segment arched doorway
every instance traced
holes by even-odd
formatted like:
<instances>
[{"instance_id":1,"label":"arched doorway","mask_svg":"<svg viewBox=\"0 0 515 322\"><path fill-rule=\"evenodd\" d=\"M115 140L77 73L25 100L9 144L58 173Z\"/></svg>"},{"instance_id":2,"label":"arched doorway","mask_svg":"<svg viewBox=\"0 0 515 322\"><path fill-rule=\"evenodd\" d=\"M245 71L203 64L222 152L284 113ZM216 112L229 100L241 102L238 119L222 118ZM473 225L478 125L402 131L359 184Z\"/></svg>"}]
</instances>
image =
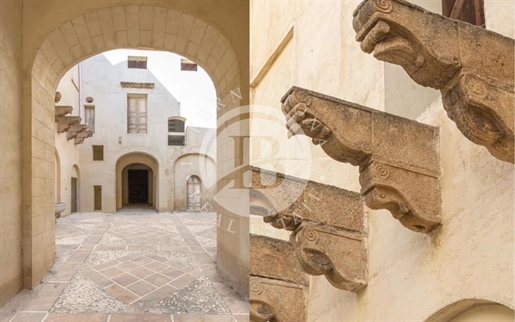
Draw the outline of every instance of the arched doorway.
<instances>
[{"instance_id":1,"label":"arched doorway","mask_svg":"<svg viewBox=\"0 0 515 322\"><path fill-rule=\"evenodd\" d=\"M188 178L187 185L187 211L200 211L202 203L202 180L197 176L193 175Z\"/></svg>"},{"instance_id":2,"label":"arched doorway","mask_svg":"<svg viewBox=\"0 0 515 322\"><path fill-rule=\"evenodd\" d=\"M154 157L142 152L131 152L119 157L116 163L116 209L119 210L123 208L158 208L159 201L158 194L159 163Z\"/></svg>"},{"instance_id":3,"label":"arched doorway","mask_svg":"<svg viewBox=\"0 0 515 322\"><path fill-rule=\"evenodd\" d=\"M135 163L137 164L131 164L125 167L122 171L122 206L139 206L144 208L153 207L154 203L154 195L153 172L151 168L144 164Z\"/></svg>"},{"instance_id":4,"label":"arched doorway","mask_svg":"<svg viewBox=\"0 0 515 322\"><path fill-rule=\"evenodd\" d=\"M440 309L429 317L425 322L461 322L484 321L490 321L503 322L514 321L515 315L515 311L511 308L496 302L488 300L474 298L472 299L463 299L450 304Z\"/></svg>"},{"instance_id":5,"label":"arched doorway","mask_svg":"<svg viewBox=\"0 0 515 322\"><path fill-rule=\"evenodd\" d=\"M50 149L54 147L55 142L46 139L54 129L45 119L43 109L53 113L55 91L60 79L68 69L84 59L109 50L123 48L144 48L174 52L199 64L211 77L216 88L218 105L217 113L218 127L228 126L226 118L222 118L226 113L248 103L248 89L249 79L248 16L249 4L245 2L194 1L184 2L161 1L159 6L145 6L142 1L122 0L115 8L110 1L98 2L75 1L64 3L52 2L37 8L28 6L26 15L30 24L25 27L28 41L24 43L24 65L22 69L30 71L24 84L23 138L25 146L30 147L36 143ZM237 212L218 210L224 214L224 226L239 227L237 236L221 228L218 231L218 268L230 284L242 293L248 293L248 215L248 204L243 203ZM32 251L35 237L30 229L24 229L24 254L25 252L23 267L25 288L34 288L53 263L53 256L48 256L34 268L39 253L52 253L55 247L53 243L38 246L38 255ZM34 181L38 180L32 173L49 165L34 153L35 149L27 149L24 155L24 165L32 170L24 181L25 205L28 210L36 198L47 197L53 199L52 191L33 191ZM225 143L233 140L227 133L217 140L218 151L230 149L230 153L219 154L217 165L234 159L235 155L242 156L244 148L239 146L234 148ZM32 210L23 224L31 228L33 217L40 213L52 213L51 204ZM242 174L219 166L216 171L226 177L228 173L236 173L223 182L236 181ZM248 138L248 127L242 126L237 135ZM121 193L117 198L117 206L122 207ZM48 231L53 235L55 227L46 227ZM160 202L156 191L154 204ZM116 189L121 188L121 173L119 182ZM235 238L239 241L235 247Z\"/></svg>"}]
</instances>

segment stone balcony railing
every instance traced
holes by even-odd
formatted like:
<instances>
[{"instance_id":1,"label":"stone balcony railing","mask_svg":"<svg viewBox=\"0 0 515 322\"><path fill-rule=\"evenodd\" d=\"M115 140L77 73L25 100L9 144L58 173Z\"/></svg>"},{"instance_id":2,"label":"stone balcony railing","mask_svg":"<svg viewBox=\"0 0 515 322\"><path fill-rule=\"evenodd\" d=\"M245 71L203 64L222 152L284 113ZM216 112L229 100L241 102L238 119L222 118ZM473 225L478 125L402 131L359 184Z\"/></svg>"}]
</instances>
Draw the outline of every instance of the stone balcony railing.
<instances>
[{"instance_id":1,"label":"stone balcony railing","mask_svg":"<svg viewBox=\"0 0 515 322\"><path fill-rule=\"evenodd\" d=\"M263 236L250 235L250 320L258 322L273 321L280 322L301 321L307 321L308 279L298 262L294 258L292 245L288 242Z\"/></svg>"},{"instance_id":2,"label":"stone balcony railing","mask_svg":"<svg viewBox=\"0 0 515 322\"><path fill-rule=\"evenodd\" d=\"M353 192L331 186L304 180L256 168L252 168L251 213L255 206L268 208L268 214L264 214L264 221L277 228L292 231L291 240L296 258L305 273L312 275L324 275L333 286L340 289L354 292L358 292L366 286L368 281L368 255L367 248L368 220L364 202L358 193Z\"/></svg>"},{"instance_id":3,"label":"stone balcony railing","mask_svg":"<svg viewBox=\"0 0 515 322\"><path fill-rule=\"evenodd\" d=\"M361 194L369 208L376 209L387 209L407 228L414 231L428 233L441 223L441 202L440 179L439 136L438 128L314 92L293 86L282 99L282 109L286 119L289 136L301 134L311 137L314 144L320 145L327 155L337 161L359 166Z\"/></svg>"},{"instance_id":4,"label":"stone balcony railing","mask_svg":"<svg viewBox=\"0 0 515 322\"><path fill-rule=\"evenodd\" d=\"M354 13L353 27L357 34L356 38L364 52L373 54L376 59L402 66L411 78L420 85L441 90L444 107L450 119L454 121L463 135L476 144L485 146L494 157L504 161L514 163L515 96L514 91L515 63L515 40L508 38L486 29L429 12L404 0L365 0L357 8Z\"/></svg>"}]
</instances>

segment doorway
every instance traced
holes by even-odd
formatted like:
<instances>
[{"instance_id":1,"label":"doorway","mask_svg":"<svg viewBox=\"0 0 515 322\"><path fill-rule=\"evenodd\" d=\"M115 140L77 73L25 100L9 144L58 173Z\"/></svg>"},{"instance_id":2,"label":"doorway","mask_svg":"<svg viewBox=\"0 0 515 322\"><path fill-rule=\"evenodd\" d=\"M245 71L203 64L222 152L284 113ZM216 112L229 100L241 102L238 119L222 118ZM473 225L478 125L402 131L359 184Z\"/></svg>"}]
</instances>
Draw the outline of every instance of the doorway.
<instances>
[{"instance_id":1,"label":"doorway","mask_svg":"<svg viewBox=\"0 0 515 322\"><path fill-rule=\"evenodd\" d=\"M94 188L94 210L102 210L102 186L99 186L95 185Z\"/></svg>"},{"instance_id":2,"label":"doorway","mask_svg":"<svg viewBox=\"0 0 515 322\"><path fill-rule=\"evenodd\" d=\"M128 204L144 204L149 203L149 199L148 170L128 170Z\"/></svg>"},{"instance_id":3,"label":"doorway","mask_svg":"<svg viewBox=\"0 0 515 322\"><path fill-rule=\"evenodd\" d=\"M72 177L71 180L71 213L73 213L77 212L77 178Z\"/></svg>"},{"instance_id":4,"label":"doorway","mask_svg":"<svg viewBox=\"0 0 515 322\"><path fill-rule=\"evenodd\" d=\"M202 194L201 187L201 179L197 176L192 175L187 182L187 207L188 211L200 211L201 207Z\"/></svg>"}]
</instances>

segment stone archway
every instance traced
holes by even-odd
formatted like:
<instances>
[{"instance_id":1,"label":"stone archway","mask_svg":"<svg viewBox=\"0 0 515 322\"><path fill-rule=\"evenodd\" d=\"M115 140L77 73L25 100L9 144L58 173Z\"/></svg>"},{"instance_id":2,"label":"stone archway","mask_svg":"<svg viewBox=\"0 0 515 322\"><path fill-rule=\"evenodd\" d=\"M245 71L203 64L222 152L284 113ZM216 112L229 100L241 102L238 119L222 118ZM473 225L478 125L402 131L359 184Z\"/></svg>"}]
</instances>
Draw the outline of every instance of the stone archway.
<instances>
[{"instance_id":1,"label":"stone archway","mask_svg":"<svg viewBox=\"0 0 515 322\"><path fill-rule=\"evenodd\" d=\"M87 58L105 51L122 48L151 49L169 51L183 56L199 64L212 78L218 97L218 126L224 126L223 114L248 102L248 69L243 67L248 65L248 22L241 28L236 28L231 24L244 18L248 13L248 5L236 4L221 5L215 1L203 2L201 7L197 2L172 3L164 1L155 6L139 5L145 2L125 0L117 3L127 4L109 8L110 2L84 2L78 1L45 3L45 7L27 14L37 16L27 24L27 45L24 57L27 67L31 72L24 85L24 155L24 167L29 170L24 175L24 202L26 209L31 209L37 195L41 198L46 194L51 199L51 192L32 191L33 174L39 169L53 166L53 162L42 160L32 152L36 149L54 148L53 136L54 94L59 80L70 67ZM233 228L239 229L238 235L225 238L226 232L220 229L218 241L219 270L232 286L242 293L246 293L248 288L248 217L243 216L249 211L243 206L240 214L227 214L223 220L230 220ZM53 256L44 256L44 261L35 259L42 254L55 253L55 244L34 245L39 238L26 228L24 238L24 252L23 267L25 288L34 288L53 264ZM30 227L33 217L40 214L53 212L49 205L30 211L24 224ZM233 159L236 154L243 154L243 149L224 153L217 163ZM239 135L248 137L248 129L241 127ZM231 139L227 136L218 142L219 147ZM55 227L51 226L42 234L55 233ZM38 19L45 21L37 27ZM235 45L239 49L237 54L234 49ZM53 7L59 13L51 12ZM238 15L238 9L245 14ZM51 173L48 179L54 179ZM235 243L234 238L241 241Z\"/></svg>"},{"instance_id":2,"label":"stone archway","mask_svg":"<svg viewBox=\"0 0 515 322\"><path fill-rule=\"evenodd\" d=\"M430 316L425 322L457 322L480 321L495 321L499 322L508 321L513 321L515 316L513 309L499 303L493 301L474 298L476 299L465 299L454 302L442 308Z\"/></svg>"}]
</instances>

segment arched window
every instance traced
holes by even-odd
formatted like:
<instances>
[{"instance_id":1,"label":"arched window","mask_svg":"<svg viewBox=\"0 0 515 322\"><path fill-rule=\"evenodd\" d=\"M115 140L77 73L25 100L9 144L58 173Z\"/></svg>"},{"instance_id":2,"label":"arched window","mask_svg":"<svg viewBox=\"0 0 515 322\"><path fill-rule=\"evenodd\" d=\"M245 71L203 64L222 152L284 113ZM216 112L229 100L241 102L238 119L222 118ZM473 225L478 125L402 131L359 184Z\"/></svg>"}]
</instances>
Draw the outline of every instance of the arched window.
<instances>
[{"instance_id":1,"label":"arched window","mask_svg":"<svg viewBox=\"0 0 515 322\"><path fill-rule=\"evenodd\" d=\"M168 145L173 146L185 146L185 119L180 117L168 118Z\"/></svg>"}]
</instances>

